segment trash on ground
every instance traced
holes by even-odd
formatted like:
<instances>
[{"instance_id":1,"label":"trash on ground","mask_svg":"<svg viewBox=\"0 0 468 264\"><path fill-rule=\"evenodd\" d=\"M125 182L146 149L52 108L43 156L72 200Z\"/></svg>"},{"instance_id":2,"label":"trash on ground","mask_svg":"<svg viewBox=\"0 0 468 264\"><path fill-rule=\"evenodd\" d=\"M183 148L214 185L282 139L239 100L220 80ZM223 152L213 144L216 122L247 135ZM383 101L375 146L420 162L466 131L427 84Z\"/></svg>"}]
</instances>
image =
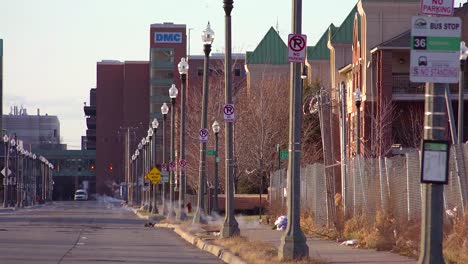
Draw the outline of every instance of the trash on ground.
<instances>
[{"instance_id":1,"label":"trash on ground","mask_svg":"<svg viewBox=\"0 0 468 264\"><path fill-rule=\"evenodd\" d=\"M281 217L280 215L274 223L274 226L275 224L277 230L285 230L287 226L287 216L283 215Z\"/></svg>"},{"instance_id":2,"label":"trash on ground","mask_svg":"<svg viewBox=\"0 0 468 264\"><path fill-rule=\"evenodd\" d=\"M353 246L358 245L358 240L356 239L350 239L352 240L347 240L341 243L341 245Z\"/></svg>"}]
</instances>

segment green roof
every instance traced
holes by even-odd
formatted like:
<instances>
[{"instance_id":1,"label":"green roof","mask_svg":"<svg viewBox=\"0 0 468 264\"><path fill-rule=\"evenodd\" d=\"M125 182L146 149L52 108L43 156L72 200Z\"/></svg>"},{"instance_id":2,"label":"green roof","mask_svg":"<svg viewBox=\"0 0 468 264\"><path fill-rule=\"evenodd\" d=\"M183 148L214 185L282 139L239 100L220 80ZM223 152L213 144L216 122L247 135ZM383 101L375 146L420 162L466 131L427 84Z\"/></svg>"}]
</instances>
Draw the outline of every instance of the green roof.
<instances>
[{"instance_id":1,"label":"green roof","mask_svg":"<svg viewBox=\"0 0 468 264\"><path fill-rule=\"evenodd\" d=\"M283 41L276 30L272 26L267 33L260 42L254 51L246 52L246 64L288 64L287 58L287 54L288 50L287 45Z\"/></svg>"},{"instance_id":2,"label":"green roof","mask_svg":"<svg viewBox=\"0 0 468 264\"><path fill-rule=\"evenodd\" d=\"M354 7L345 19L332 37L332 43L347 44L351 44L353 40L353 36L354 20L355 14L357 11L357 6L354 6Z\"/></svg>"},{"instance_id":3,"label":"green roof","mask_svg":"<svg viewBox=\"0 0 468 264\"><path fill-rule=\"evenodd\" d=\"M328 41L328 37L329 31L332 36L335 32L339 29L332 24L330 24L329 28L325 31L315 46L309 47L307 47L307 59L310 60L329 60L330 56L330 52L327 45Z\"/></svg>"}]
</instances>

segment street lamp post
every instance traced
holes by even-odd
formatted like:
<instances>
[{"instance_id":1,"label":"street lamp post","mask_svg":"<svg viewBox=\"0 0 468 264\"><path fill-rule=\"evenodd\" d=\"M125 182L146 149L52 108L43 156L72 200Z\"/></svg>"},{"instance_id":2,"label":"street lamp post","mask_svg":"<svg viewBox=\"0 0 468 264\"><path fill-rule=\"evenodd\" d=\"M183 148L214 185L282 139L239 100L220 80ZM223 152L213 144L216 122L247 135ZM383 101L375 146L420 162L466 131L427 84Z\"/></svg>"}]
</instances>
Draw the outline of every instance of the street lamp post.
<instances>
[{"instance_id":1,"label":"street lamp post","mask_svg":"<svg viewBox=\"0 0 468 264\"><path fill-rule=\"evenodd\" d=\"M171 99L171 136L170 140L171 156L170 160L171 162L175 162L175 113L176 108L175 107L178 90L175 85L173 83L169 90L169 95ZM172 169L170 169L170 201L169 212L168 217L172 219L173 218L175 217L175 213L174 209L175 203L174 191L175 183L175 178L176 172Z\"/></svg>"},{"instance_id":2,"label":"street lamp post","mask_svg":"<svg viewBox=\"0 0 468 264\"><path fill-rule=\"evenodd\" d=\"M141 163L143 163L139 160L142 160L143 153L142 150L143 146L140 141L140 143L138 144L138 148L136 164L136 178L137 182L138 202L140 203L140 207L142 205L143 201L143 194L142 189L143 187L144 186L140 186L140 181L142 185L144 184L140 180L140 176L142 168Z\"/></svg>"},{"instance_id":3,"label":"street lamp post","mask_svg":"<svg viewBox=\"0 0 468 264\"><path fill-rule=\"evenodd\" d=\"M180 130L180 155L179 159L185 161L185 111L186 111L185 107L186 95L186 78L189 67L188 63L186 62L185 58L181 58L181 62L178 65L178 69L180 74L181 80L181 91L180 114L180 123L181 121ZM178 209L176 212L176 220L180 221L186 219L186 216L184 208L185 202L185 183L186 181L185 168L180 168L179 198Z\"/></svg>"},{"instance_id":4,"label":"street lamp post","mask_svg":"<svg viewBox=\"0 0 468 264\"><path fill-rule=\"evenodd\" d=\"M290 62L290 97L289 112L290 116L289 129L289 152L287 180L289 184L288 189L287 201L288 213L287 215L288 221L286 229L282 238L278 253L281 260L287 260L308 257L309 253L309 249L304 235L300 226L300 176L301 144L302 107L301 63L295 62ZM292 0L292 34L301 34L302 28L302 0Z\"/></svg>"},{"instance_id":5,"label":"street lamp post","mask_svg":"<svg viewBox=\"0 0 468 264\"><path fill-rule=\"evenodd\" d=\"M161 112L163 116L163 124L162 139L163 143L162 160L163 164L168 165L166 162L166 150L166 121L169 108L165 102L161 107ZM165 214L167 210L167 206L165 200L166 196L165 191L165 183L163 179L162 190L162 210L163 214Z\"/></svg>"},{"instance_id":6,"label":"street lamp post","mask_svg":"<svg viewBox=\"0 0 468 264\"><path fill-rule=\"evenodd\" d=\"M357 136L356 140L357 148L356 146L357 153L356 153L358 157L359 157L361 153L360 134L360 128L361 130L360 123L360 109L362 97L362 94L358 86L353 94L354 96L357 114Z\"/></svg>"},{"instance_id":7,"label":"street lamp post","mask_svg":"<svg viewBox=\"0 0 468 264\"><path fill-rule=\"evenodd\" d=\"M153 166L153 161L152 163L153 157L153 143L152 145L153 137L153 130L151 124L147 132L148 144L148 172L150 171ZM152 213L154 205L152 197L155 191L153 183L150 180L149 185L150 190L149 193L149 205L148 212Z\"/></svg>"},{"instance_id":8,"label":"street lamp post","mask_svg":"<svg viewBox=\"0 0 468 264\"><path fill-rule=\"evenodd\" d=\"M218 135L220 130L220 126L218 122L214 121L213 125L212 123L212 128L215 135L215 153L214 174L214 198L213 207L212 211L215 213L219 213L218 198L218 190L219 186L218 171L218 161L219 157L218 148Z\"/></svg>"},{"instance_id":9,"label":"street lamp post","mask_svg":"<svg viewBox=\"0 0 468 264\"><path fill-rule=\"evenodd\" d=\"M211 28L208 21L207 28L203 31L202 38L204 45L204 50L205 56L204 60L203 89L202 107L201 124L202 129L207 129L207 119L208 97L208 86L209 56L211 49L212 43L214 39L214 32ZM198 200L197 210L194 217L193 222L196 223L206 223L206 220L203 214L205 213L205 201L204 197L205 193L206 175L206 142L200 142L200 150L199 173Z\"/></svg>"},{"instance_id":10,"label":"street lamp post","mask_svg":"<svg viewBox=\"0 0 468 264\"><path fill-rule=\"evenodd\" d=\"M9 195L8 197L9 189L9 185L8 176L9 166L8 162L9 154L9 139L8 135L4 134L3 139L5 146L4 166L4 183L3 181L4 187L4 200L3 207L8 207L8 203Z\"/></svg>"},{"instance_id":11,"label":"street lamp post","mask_svg":"<svg viewBox=\"0 0 468 264\"><path fill-rule=\"evenodd\" d=\"M157 133L157 129L159 125L159 124L156 118L154 118L151 124L151 126L153 130L152 134L154 135L153 138L152 146L153 150L152 165L153 168L155 168L157 163L156 160L156 147L157 141L156 143L157 137L156 138ZM153 198L152 196L153 203L152 201L153 205L151 212L151 213L156 214L160 213L159 212L157 206L157 184L153 184Z\"/></svg>"},{"instance_id":12,"label":"street lamp post","mask_svg":"<svg viewBox=\"0 0 468 264\"><path fill-rule=\"evenodd\" d=\"M225 219L220 233L222 238L226 238L240 235L240 230L237 222L234 216L234 188L233 140L233 122L225 122ZM233 7L233 0L223 0L223 7L225 14L225 67L224 71L225 77L225 104L233 104L232 95L232 63L231 18L231 14Z\"/></svg>"}]
</instances>

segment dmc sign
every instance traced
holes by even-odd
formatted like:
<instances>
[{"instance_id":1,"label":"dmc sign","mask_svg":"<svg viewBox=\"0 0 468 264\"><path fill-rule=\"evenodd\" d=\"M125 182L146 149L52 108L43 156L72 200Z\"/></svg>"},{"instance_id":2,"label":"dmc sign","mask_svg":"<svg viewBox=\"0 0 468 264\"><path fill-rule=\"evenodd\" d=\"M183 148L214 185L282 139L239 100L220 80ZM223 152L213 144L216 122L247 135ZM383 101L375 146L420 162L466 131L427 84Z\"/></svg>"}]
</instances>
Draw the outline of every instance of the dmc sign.
<instances>
[{"instance_id":1,"label":"dmc sign","mask_svg":"<svg viewBox=\"0 0 468 264\"><path fill-rule=\"evenodd\" d=\"M157 43L182 43L182 33L180 32L155 32L154 38L154 42Z\"/></svg>"}]
</instances>

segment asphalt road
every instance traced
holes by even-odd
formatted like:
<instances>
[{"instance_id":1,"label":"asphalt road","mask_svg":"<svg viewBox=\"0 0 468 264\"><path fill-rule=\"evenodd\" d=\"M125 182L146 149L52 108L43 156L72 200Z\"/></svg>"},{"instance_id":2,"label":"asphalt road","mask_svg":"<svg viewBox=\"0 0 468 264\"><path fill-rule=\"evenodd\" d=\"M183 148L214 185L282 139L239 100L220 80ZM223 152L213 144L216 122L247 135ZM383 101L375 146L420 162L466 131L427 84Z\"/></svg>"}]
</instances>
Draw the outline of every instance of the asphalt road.
<instances>
[{"instance_id":1,"label":"asphalt road","mask_svg":"<svg viewBox=\"0 0 468 264\"><path fill-rule=\"evenodd\" d=\"M74 202L54 202L46 206L30 209L21 209L14 212L10 211L0 210L0 264L25 264L32 263L36 264L117 263L223 263L218 259L209 253L202 251L185 241L176 234L169 230L144 227L145 220L138 219L132 212L122 208L118 205L102 201L86 201Z\"/></svg>"}]
</instances>

